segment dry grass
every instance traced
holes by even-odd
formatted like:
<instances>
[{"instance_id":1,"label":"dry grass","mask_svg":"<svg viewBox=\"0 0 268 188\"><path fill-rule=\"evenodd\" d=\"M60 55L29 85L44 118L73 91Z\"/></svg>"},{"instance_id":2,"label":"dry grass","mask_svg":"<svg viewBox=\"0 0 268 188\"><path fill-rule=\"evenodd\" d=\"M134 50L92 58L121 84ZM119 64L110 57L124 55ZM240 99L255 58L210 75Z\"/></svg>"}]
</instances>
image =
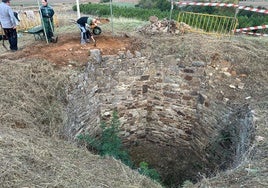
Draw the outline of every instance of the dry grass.
<instances>
[{"instance_id":1,"label":"dry grass","mask_svg":"<svg viewBox=\"0 0 268 188\"><path fill-rule=\"evenodd\" d=\"M0 113L4 124L12 127L21 126L28 128L36 128L51 136L59 132L57 125L58 123L62 122L60 101L65 99L64 98L62 90L64 84L67 80L66 76L63 71L60 75L57 71L53 71L53 67L45 62L38 62L26 63L22 61L19 65L17 63L3 62L1 64L1 95L0 97L2 109Z\"/></svg>"},{"instance_id":2,"label":"dry grass","mask_svg":"<svg viewBox=\"0 0 268 188\"><path fill-rule=\"evenodd\" d=\"M161 187L112 158L102 158L96 155L93 155L84 148L80 148L59 138L63 126L64 118L64 102L65 96L64 86L68 81L68 76L75 71L66 69L57 70L49 63L39 60L34 60L30 63L20 59L13 63L7 60L1 60L0 67L1 76L0 77L0 123L1 127L0 136L0 181L1 187L103 187Z\"/></svg>"}]
</instances>

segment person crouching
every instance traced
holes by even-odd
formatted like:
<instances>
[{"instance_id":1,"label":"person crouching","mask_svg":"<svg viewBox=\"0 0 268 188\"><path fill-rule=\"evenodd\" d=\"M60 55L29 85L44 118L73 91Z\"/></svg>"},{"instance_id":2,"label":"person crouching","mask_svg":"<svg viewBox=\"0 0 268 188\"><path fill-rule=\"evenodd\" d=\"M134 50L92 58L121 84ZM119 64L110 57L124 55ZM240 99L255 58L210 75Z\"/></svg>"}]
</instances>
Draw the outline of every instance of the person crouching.
<instances>
[{"instance_id":1,"label":"person crouching","mask_svg":"<svg viewBox=\"0 0 268 188\"><path fill-rule=\"evenodd\" d=\"M81 32L81 44L84 44L90 42L91 35L92 35L87 29L87 24L90 27L98 26L96 25L99 23L97 19L95 18L88 17L84 16L86 17L81 17L76 21Z\"/></svg>"}]
</instances>

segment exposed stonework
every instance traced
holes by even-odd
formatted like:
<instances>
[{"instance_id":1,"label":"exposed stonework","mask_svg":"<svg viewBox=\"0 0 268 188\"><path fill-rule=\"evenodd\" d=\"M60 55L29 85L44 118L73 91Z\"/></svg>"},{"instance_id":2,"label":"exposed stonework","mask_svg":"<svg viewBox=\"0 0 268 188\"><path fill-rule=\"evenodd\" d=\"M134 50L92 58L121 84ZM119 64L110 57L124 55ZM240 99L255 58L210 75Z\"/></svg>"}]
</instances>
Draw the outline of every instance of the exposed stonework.
<instances>
[{"instance_id":1,"label":"exposed stonework","mask_svg":"<svg viewBox=\"0 0 268 188\"><path fill-rule=\"evenodd\" d=\"M100 56L98 50L93 50L85 72L73 78L73 84L69 89L68 120L66 124L66 130L69 138L73 139L78 135L86 131L93 135L98 134L101 118L108 119L112 114L112 110L117 110L121 124L121 135L124 145L128 148L133 159L136 164L142 161L146 161L160 172L166 183L180 182L186 179L197 179L197 173L209 173L218 163L208 152L215 152L218 156L221 148L213 149L213 139L218 137L224 125L228 125L228 119L232 117L231 110L222 103L211 102L210 95L206 92L212 73L208 75L208 64L201 61L193 61L184 65L173 55L164 56L157 58L146 57L140 52L121 51L116 55ZM240 118L245 118L251 110L246 110ZM227 74L227 69L222 71Z\"/></svg>"}]
</instances>

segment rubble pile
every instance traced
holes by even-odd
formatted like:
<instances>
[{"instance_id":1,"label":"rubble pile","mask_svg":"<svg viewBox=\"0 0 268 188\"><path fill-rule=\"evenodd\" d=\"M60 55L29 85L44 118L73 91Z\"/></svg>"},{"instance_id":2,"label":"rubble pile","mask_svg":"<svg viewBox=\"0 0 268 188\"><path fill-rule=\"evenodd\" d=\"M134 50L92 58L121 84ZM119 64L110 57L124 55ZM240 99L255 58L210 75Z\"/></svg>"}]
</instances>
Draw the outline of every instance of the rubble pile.
<instances>
[{"instance_id":1,"label":"rubble pile","mask_svg":"<svg viewBox=\"0 0 268 188\"><path fill-rule=\"evenodd\" d=\"M160 20L156 16L152 16L149 18L150 24L146 25L138 30L140 31L138 32L151 33L167 33L180 34L184 34L190 31L191 29L191 27L185 23L183 22L178 22L174 20L170 20L166 19Z\"/></svg>"}]
</instances>

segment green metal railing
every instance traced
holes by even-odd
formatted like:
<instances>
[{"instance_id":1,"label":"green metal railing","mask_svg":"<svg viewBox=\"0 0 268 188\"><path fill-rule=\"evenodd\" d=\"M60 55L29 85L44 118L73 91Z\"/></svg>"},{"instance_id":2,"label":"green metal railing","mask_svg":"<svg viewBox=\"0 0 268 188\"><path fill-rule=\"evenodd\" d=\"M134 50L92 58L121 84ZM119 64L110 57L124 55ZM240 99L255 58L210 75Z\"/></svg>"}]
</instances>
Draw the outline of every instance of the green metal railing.
<instances>
[{"instance_id":1,"label":"green metal railing","mask_svg":"<svg viewBox=\"0 0 268 188\"><path fill-rule=\"evenodd\" d=\"M238 22L237 18L224 16L205 14L189 12L180 12L178 16L178 21L179 23L183 22L191 27L190 31L193 32L203 33L215 35L229 36L234 34L233 30L234 31L238 23Z\"/></svg>"}]
</instances>

